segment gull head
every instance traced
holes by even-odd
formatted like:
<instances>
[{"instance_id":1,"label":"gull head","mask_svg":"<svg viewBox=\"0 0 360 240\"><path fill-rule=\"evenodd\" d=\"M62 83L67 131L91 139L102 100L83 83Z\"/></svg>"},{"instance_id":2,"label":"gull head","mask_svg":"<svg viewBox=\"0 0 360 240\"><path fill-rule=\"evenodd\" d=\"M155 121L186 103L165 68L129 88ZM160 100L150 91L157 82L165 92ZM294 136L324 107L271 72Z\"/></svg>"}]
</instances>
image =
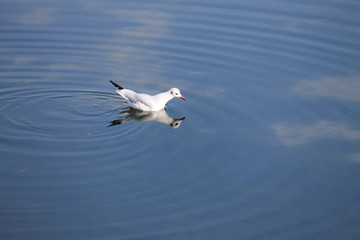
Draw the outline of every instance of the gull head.
<instances>
[{"instance_id":1,"label":"gull head","mask_svg":"<svg viewBox=\"0 0 360 240\"><path fill-rule=\"evenodd\" d=\"M174 119L172 123L171 121L170 125L169 123L170 127L175 128L179 128L181 123L185 118L185 117L178 119Z\"/></svg>"},{"instance_id":2,"label":"gull head","mask_svg":"<svg viewBox=\"0 0 360 240\"><path fill-rule=\"evenodd\" d=\"M173 97L177 97L180 98L184 100L186 100L186 98L182 96L179 89L177 88L172 88L170 89L170 93Z\"/></svg>"}]
</instances>

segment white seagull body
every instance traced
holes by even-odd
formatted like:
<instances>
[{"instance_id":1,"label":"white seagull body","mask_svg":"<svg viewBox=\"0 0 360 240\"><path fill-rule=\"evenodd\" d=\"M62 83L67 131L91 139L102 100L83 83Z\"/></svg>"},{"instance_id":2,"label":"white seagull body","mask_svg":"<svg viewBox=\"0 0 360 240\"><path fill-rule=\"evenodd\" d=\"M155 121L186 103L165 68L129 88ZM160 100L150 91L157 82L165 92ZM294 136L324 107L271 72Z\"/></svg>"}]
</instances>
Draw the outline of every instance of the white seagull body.
<instances>
[{"instance_id":1,"label":"white seagull body","mask_svg":"<svg viewBox=\"0 0 360 240\"><path fill-rule=\"evenodd\" d=\"M131 90L123 88L117 84L110 80L111 83L115 86L117 93L125 99L132 108L144 111L157 111L165 108L166 103L175 97L182 98L180 99L186 100L180 93L179 89L175 88L171 88L171 89L165 92L154 95L150 95L142 93L137 93Z\"/></svg>"}]
</instances>

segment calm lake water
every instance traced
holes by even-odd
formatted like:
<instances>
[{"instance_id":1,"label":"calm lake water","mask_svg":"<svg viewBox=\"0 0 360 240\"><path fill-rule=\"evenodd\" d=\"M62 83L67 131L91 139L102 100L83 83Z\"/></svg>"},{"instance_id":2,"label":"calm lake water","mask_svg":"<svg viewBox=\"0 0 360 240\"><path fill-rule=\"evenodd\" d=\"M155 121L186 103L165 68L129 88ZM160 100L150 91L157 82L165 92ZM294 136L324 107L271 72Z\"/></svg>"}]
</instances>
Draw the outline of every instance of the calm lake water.
<instances>
[{"instance_id":1,"label":"calm lake water","mask_svg":"<svg viewBox=\"0 0 360 240\"><path fill-rule=\"evenodd\" d=\"M240 240L355 240L360 239L360 3L353 0L277 1L208 0L202 1L171 0L155 1L14 1L0 1L0 207L0 239L60 239L133 240L137 239ZM154 115L124 112L126 105L109 82L110 79L127 88L152 94L177 86L188 101L172 100L161 114L169 120L178 119L179 125L147 120L155 119Z\"/></svg>"}]
</instances>

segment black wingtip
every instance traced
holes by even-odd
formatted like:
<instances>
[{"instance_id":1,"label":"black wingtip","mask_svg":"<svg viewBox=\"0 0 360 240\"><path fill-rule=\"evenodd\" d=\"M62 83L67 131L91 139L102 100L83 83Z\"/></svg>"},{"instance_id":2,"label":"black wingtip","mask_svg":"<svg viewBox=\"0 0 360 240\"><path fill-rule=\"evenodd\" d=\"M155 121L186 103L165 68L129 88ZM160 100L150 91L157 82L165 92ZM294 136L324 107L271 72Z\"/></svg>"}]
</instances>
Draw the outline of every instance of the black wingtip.
<instances>
[{"instance_id":1,"label":"black wingtip","mask_svg":"<svg viewBox=\"0 0 360 240\"><path fill-rule=\"evenodd\" d=\"M109 127L115 126L123 123L122 120L118 119L119 120L115 120L111 122L108 126Z\"/></svg>"},{"instance_id":2,"label":"black wingtip","mask_svg":"<svg viewBox=\"0 0 360 240\"><path fill-rule=\"evenodd\" d=\"M120 86L111 80L108 80L119 90L125 89L124 88Z\"/></svg>"}]
</instances>

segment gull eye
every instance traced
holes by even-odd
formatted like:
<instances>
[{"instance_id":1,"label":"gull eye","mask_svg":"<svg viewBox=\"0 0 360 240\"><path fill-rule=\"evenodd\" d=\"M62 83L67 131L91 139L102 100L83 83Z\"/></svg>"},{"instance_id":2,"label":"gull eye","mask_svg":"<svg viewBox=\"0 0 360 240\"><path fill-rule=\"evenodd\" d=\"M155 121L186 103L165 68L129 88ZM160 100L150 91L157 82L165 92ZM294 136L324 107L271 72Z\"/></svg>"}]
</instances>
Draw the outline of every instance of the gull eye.
<instances>
[{"instance_id":1,"label":"gull eye","mask_svg":"<svg viewBox=\"0 0 360 240\"><path fill-rule=\"evenodd\" d=\"M178 93L175 94L178 95Z\"/></svg>"}]
</instances>

